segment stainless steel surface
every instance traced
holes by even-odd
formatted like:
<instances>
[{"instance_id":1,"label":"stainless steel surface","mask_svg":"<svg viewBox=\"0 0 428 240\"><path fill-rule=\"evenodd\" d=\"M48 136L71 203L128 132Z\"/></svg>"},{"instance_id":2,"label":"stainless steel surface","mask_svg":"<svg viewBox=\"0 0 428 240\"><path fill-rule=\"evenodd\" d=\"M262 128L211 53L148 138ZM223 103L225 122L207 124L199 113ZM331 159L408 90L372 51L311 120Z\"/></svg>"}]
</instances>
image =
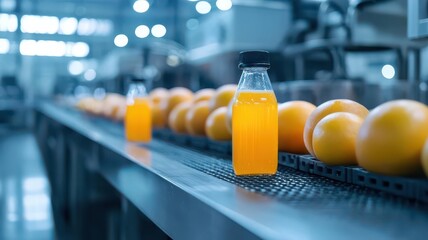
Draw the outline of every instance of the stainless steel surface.
<instances>
[{"instance_id":1,"label":"stainless steel surface","mask_svg":"<svg viewBox=\"0 0 428 240\"><path fill-rule=\"evenodd\" d=\"M0 133L0 235L0 239L17 239L24 240L55 239L54 224L50 200L50 188L44 169L43 171L42 160L35 141L30 132L18 131L7 131Z\"/></svg>"},{"instance_id":2,"label":"stainless steel surface","mask_svg":"<svg viewBox=\"0 0 428 240\"><path fill-rule=\"evenodd\" d=\"M428 36L428 14L427 5L428 1L426 0L408 0L408 13L407 11L408 17L407 25L408 31L408 37L414 39L426 37Z\"/></svg>"},{"instance_id":3,"label":"stainless steel surface","mask_svg":"<svg viewBox=\"0 0 428 240\"><path fill-rule=\"evenodd\" d=\"M145 145L130 144L124 140L121 126L104 120L100 120L48 102L40 102L37 107L39 117L61 126L64 130L71 132L66 141L73 144L80 142L80 148L74 148L75 152L87 149L98 149L93 157L85 157L83 161L89 161L92 170L102 175L120 194L131 202L146 216L170 236L175 239L341 239L425 239L427 233L428 213L427 206L417 202L408 201L375 191L304 174L282 168L274 178L237 178L232 173L230 159L203 154L155 140Z\"/></svg>"}]
</instances>

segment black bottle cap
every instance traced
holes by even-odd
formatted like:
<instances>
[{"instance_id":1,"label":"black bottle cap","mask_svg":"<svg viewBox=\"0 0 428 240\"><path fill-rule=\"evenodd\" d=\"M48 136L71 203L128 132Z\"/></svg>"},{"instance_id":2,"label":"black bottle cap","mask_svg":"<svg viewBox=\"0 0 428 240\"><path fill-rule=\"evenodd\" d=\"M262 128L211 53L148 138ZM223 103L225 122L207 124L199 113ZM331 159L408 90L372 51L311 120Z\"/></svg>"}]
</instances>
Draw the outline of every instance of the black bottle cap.
<instances>
[{"instance_id":1,"label":"black bottle cap","mask_svg":"<svg viewBox=\"0 0 428 240\"><path fill-rule=\"evenodd\" d=\"M132 77L134 78L131 78L131 82L144 82L147 80L143 78Z\"/></svg>"},{"instance_id":2,"label":"black bottle cap","mask_svg":"<svg viewBox=\"0 0 428 240\"><path fill-rule=\"evenodd\" d=\"M239 63L238 67L241 69L248 67L264 67L269 68L270 66L269 52L265 51L242 51L244 52L240 52L239 59Z\"/></svg>"}]
</instances>

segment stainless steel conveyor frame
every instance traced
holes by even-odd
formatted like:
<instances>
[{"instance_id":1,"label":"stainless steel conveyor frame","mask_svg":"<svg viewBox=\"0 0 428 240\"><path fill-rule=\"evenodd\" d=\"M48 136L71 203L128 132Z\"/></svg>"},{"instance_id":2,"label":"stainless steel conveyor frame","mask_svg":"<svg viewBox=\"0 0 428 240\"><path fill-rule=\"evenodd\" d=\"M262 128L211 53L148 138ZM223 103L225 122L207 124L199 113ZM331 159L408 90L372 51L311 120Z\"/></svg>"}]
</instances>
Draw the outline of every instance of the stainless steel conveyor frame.
<instances>
[{"instance_id":1,"label":"stainless steel conveyor frame","mask_svg":"<svg viewBox=\"0 0 428 240\"><path fill-rule=\"evenodd\" d=\"M428 213L427 206L420 203L408 202L397 204L383 204L381 200L395 197L371 195L364 199L364 211L345 201L353 195L345 195L343 203L335 206L334 202L324 205L296 205L291 200L249 191L242 187L220 179L184 164L178 158L190 158L202 161L219 161L213 156L190 150L154 139L150 144L138 144L127 143L119 133L121 128L114 123L95 121L93 117L49 101L42 101L37 104L35 113L36 119L35 133L45 159L51 184L54 203L62 213L68 214L71 227L84 223L85 210L96 208L100 215L110 210L119 196L132 204L145 216L173 239L362 239L423 239L428 235ZM366 194L366 190L359 189L355 194ZM328 185L329 190L335 193L334 185ZM110 191L118 192L111 196Z\"/></svg>"}]
</instances>

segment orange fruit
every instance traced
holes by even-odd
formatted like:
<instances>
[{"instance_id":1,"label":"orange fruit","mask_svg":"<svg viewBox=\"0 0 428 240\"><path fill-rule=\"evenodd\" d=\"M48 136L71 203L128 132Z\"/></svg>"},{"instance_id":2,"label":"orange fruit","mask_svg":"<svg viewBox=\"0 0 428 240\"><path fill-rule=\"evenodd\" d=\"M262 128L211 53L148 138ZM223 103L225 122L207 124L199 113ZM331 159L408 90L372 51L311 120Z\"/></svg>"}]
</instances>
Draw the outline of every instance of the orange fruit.
<instances>
[{"instance_id":1,"label":"orange fruit","mask_svg":"<svg viewBox=\"0 0 428 240\"><path fill-rule=\"evenodd\" d=\"M167 118L166 109L162 107L162 104L153 104L151 109L152 111L152 126L156 128L161 128L165 127L167 122Z\"/></svg>"},{"instance_id":2,"label":"orange fruit","mask_svg":"<svg viewBox=\"0 0 428 240\"><path fill-rule=\"evenodd\" d=\"M168 124L171 129L175 132L178 133L185 133L187 132L186 127L186 115L188 111L192 106L192 102L183 102L185 103L181 103L174 108L171 112L168 119Z\"/></svg>"},{"instance_id":3,"label":"orange fruit","mask_svg":"<svg viewBox=\"0 0 428 240\"><path fill-rule=\"evenodd\" d=\"M114 120L119 121L123 121L126 113L126 107L127 109L126 101L124 105L120 105L120 106L113 117Z\"/></svg>"},{"instance_id":4,"label":"orange fruit","mask_svg":"<svg viewBox=\"0 0 428 240\"><path fill-rule=\"evenodd\" d=\"M232 136L228 129L227 128L227 107L220 107L210 114L206 120L205 129L207 135L210 139L220 141L227 141L231 140Z\"/></svg>"},{"instance_id":5,"label":"orange fruit","mask_svg":"<svg viewBox=\"0 0 428 240\"><path fill-rule=\"evenodd\" d=\"M373 172L388 175L398 175L403 176L415 174L420 172L422 167L420 158L424 144L428 136L428 107L421 103L411 100L395 100L383 104L372 110L365 120L358 135L356 150L358 164L367 170Z\"/></svg>"},{"instance_id":6,"label":"orange fruit","mask_svg":"<svg viewBox=\"0 0 428 240\"><path fill-rule=\"evenodd\" d=\"M278 106L278 150L283 151L299 154L304 154L308 153L304 143L303 137L303 133L306 121L309 116L316 107L316 106L308 102L302 101L289 101Z\"/></svg>"},{"instance_id":7,"label":"orange fruit","mask_svg":"<svg viewBox=\"0 0 428 240\"><path fill-rule=\"evenodd\" d=\"M168 98L169 92L167 89L163 88L154 88L149 94L149 99L151 100L152 104L157 104L161 103L164 99Z\"/></svg>"},{"instance_id":8,"label":"orange fruit","mask_svg":"<svg viewBox=\"0 0 428 240\"><path fill-rule=\"evenodd\" d=\"M79 101L76 106L81 110L91 114L97 115L101 115L103 111L103 101L101 100L96 99L92 97L86 97L88 98L84 98Z\"/></svg>"},{"instance_id":9,"label":"orange fruit","mask_svg":"<svg viewBox=\"0 0 428 240\"><path fill-rule=\"evenodd\" d=\"M218 108L220 107L227 106L233 98L237 89L237 85L233 84L227 84L217 89L214 96L211 98L210 103L210 107L211 111L213 111Z\"/></svg>"},{"instance_id":10,"label":"orange fruit","mask_svg":"<svg viewBox=\"0 0 428 240\"><path fill-rule=\"evenodd\" d=\"M86 110L90 107L88 107L91 102L95 100L94 98L90 97L87 97L83 98L77 101L76 105L74 106L77 108L82 111L88 111Z\"/></svg>"},{"instance_id":11,"label":"orange fruit","mask_svg":"<svg viewBox=\"0 0 428 240\"><path fill-rule=\"evenodd\" d=\"M313 149L316 157L323 162L330 165L355 165L357 162L355 148L358 132L363 122L363 119L355 114L344 112L336 112L328 115L319 121L313 132Z\"/></svg>"},{"instance_id":12,"label":"orange fruit","mask_svg":"<svg viewBox=\"0 0 428 240\"><path fill-rule=\"evenodd\" d=\"M232 133L232 113L233 105L233 101L230 101L230 102L227 107L227 116L226 123L227 123L226 125L228 130L231 135Z\"/></svg>"},{"instance_id":13,"label":"orange fruit","mask_svg":"<svg viewBox=\"0 0 428 240\"><path fill-rule=\"evenodd\" d=\"M202 101L210 100L214 95L215 94L215 90L214 89L206 88L207 89L202 89L196 92L195 93L193 101L195 103Z\"/></svg>"},{"instance_id":14,"label":"orange fruit","mask_svg":"<svg viewBox=\"0 0 428 240\"><path fill-rule=\"evenodd\" d=\"M428 139L425 143L421 154L421 158L423 170L426 176L428 177Z\"/></svg>"},{"instance_id":15,"label":"orange fruit","mask_svg":"<svg viewBox=\"0 0 428 240\"><path fill-rule=\"evenodd\" d=\"M106 117L115 119L117 112L122 105L126 106L126 98L122 95L114 93L108 93L103 100L103 105L102 114Z\"/></svg>"},{"instance_id":16,"label":"orange fruit","mask_svg":"<svg viewBox=\"0 0 428 240\"><path fill-rule=\"evenodd\" d=\"M169 116L169 114L174 108L174 107L183 102L191 101L193 98L193 94L189 89L182 87L174 87L176 88L172 88L169 92L169 95L165 102L164 100L159 104L163 105L162 108L166 111L166 115Z\"/></svg>"},{"instance_id":17,"label":"orange fruit","mask_svg":"<svg viewBox=\"0 0 428 240\"><path fill-rule=\"evenodd\" d=\"M367 115L369 111L362 105L354 101L346 99L334 99L336 100L331 100L324 103L319 106L311 113L306 122L304 130L304 143L307 149L313 156L315 155L313 150L312 143L312 139L313 131L317 123L323 118L328 115L332 113L339 112L347 112L355 114L360 117L364 119Z\"/></svg>"},{"instance_id":18,"label":"orange fruit","mask_svg":"<svg viewBox=\"0 0 428 240\"><path fill-rule=\"evenodd\" d=\"M206 120L210 114L209 103L208 101L202 101L192 106L188 111L186 115L186 126L187 132L193 135L204 135L206 134L205 129L205 124Z\"/></svg>"}]
</instances>

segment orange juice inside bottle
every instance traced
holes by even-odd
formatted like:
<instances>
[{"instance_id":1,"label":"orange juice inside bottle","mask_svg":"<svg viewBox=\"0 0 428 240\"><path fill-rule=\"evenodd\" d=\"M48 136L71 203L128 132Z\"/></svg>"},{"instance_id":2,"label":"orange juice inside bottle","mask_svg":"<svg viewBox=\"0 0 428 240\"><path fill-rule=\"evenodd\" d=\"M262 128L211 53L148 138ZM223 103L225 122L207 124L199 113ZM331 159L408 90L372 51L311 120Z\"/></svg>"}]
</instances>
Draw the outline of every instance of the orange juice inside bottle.
<instances>
[{"instance_id":1,"label":"orange juice inside bottle","mask_svg":"<svg viewBox=\"0 0 428 240\"><path fill-rule=\"evenodd\" d=\"M151 109L149 101L147 98L135 98L131 104L130 102L127 106L125 118L125 132L127 140L131 141L135 141L148 142L152 139L151 126Z\"/></svg>"},{"instance_id":2,"label":"orange juice inside bottle","mask_svg":"<svg viewBox=\"0 0 428 240\"><path fill-rule=\"evenodd\" d=\"M233 142L233 167L236 175L271 175L276 174L278 162L278 118L277 101L273 91L255 91L243 91L238 93L233 108L232 120Z\"/></svg>"}]
</instances>

